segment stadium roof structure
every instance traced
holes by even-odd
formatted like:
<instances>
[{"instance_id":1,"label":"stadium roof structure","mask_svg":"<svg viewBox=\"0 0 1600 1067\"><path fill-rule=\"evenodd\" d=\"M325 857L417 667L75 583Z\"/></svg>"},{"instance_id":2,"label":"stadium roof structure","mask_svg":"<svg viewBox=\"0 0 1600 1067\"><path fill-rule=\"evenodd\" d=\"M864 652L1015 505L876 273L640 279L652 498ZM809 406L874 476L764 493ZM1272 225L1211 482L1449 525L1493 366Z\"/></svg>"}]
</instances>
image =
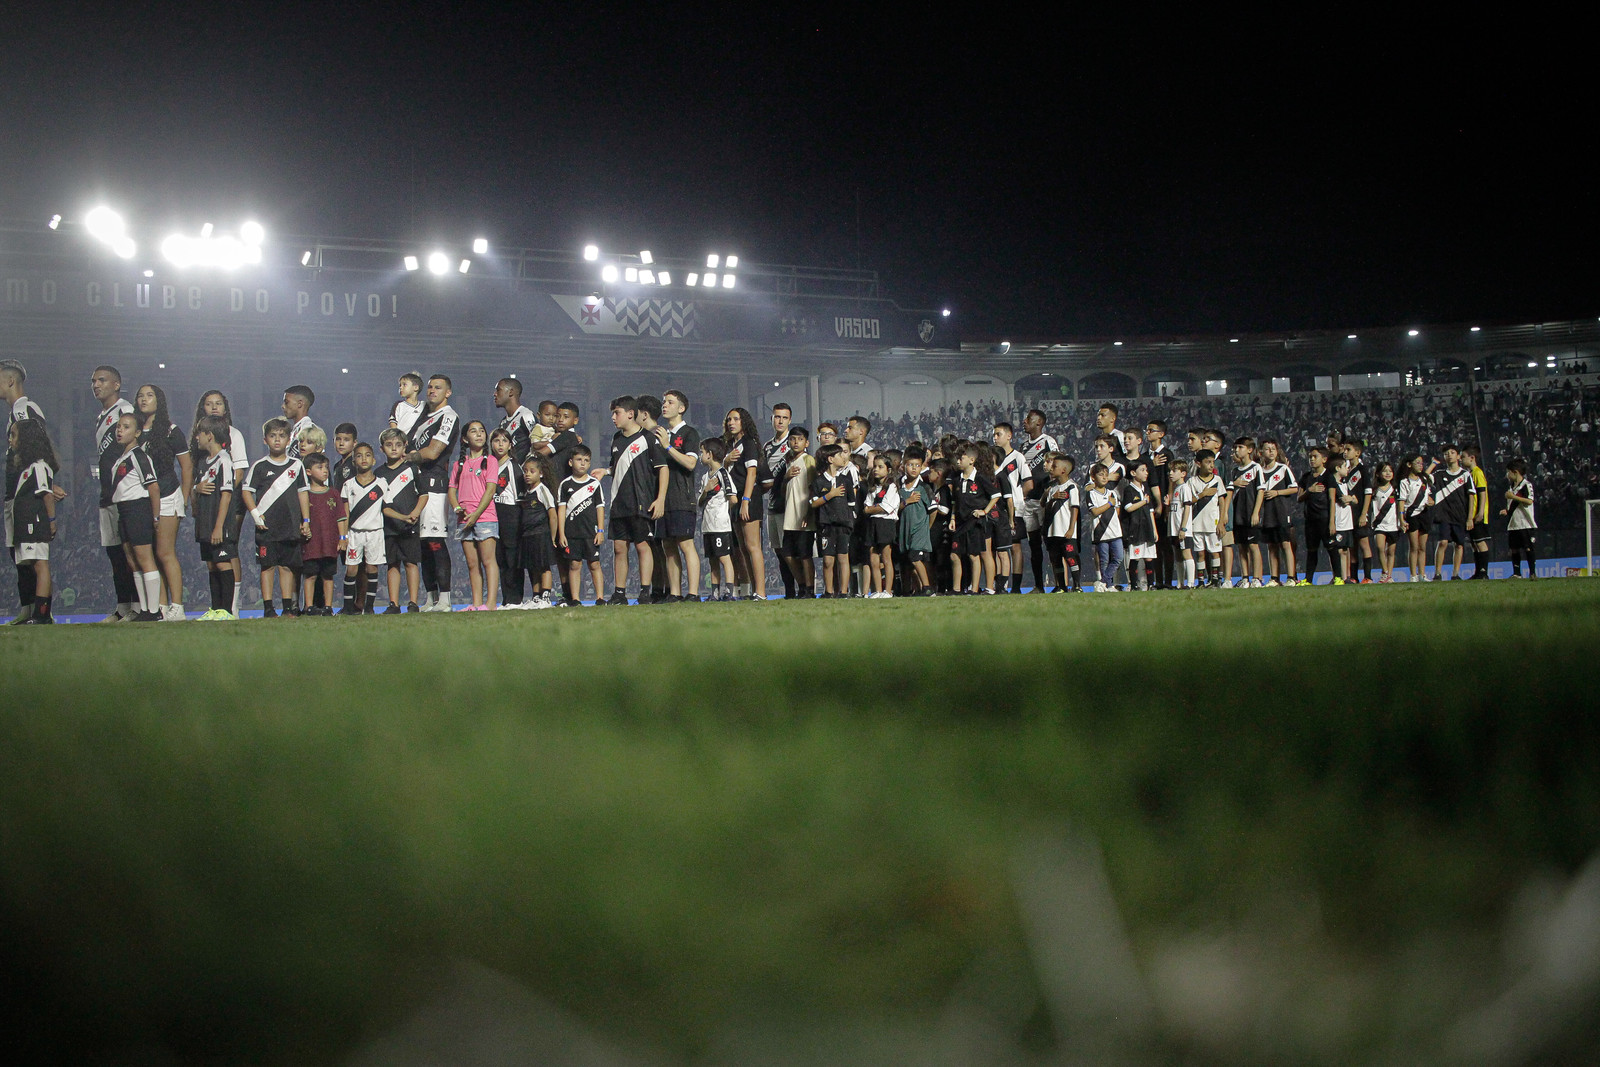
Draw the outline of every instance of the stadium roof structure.
<instances>
[{"instance_id":1,"label":"stadium roof structure","mask_svg":"<svg viewBox=\"0 0 1600 1067\"><path fill-rule=\"evenodd\" d=\"M910 372L948 379L979 371L1012 381L1044 372L1075 380L1110 371L1139 382L1285 373L1345 374L1475 361L1505 353L1593 352L1600 344L1600 320L1510 324L1453 324L1208 336L975 338L961 336L959 316L901 306L883 295L877 272L745 262L737 265L737 285L688 285L689 274L707 272L705 256L652 256L651 269L671 276L670 285L602 280L603 267L644 267L639 255L585 257L582 251L490 247L464 242L280 236L260 246L260 261L225 269L173 265L147 250L124 259L67 226L0 222L0 271L6 289L0 307L0 339L11 354L43 361L69 353L77 360L115 358L129 350L205 355L208 360L431 364L442 357L457 365L714 374L811 375L844 368L877 376ZM418 269L432 250L446 270Z\"/></svg>"}]
</instances>

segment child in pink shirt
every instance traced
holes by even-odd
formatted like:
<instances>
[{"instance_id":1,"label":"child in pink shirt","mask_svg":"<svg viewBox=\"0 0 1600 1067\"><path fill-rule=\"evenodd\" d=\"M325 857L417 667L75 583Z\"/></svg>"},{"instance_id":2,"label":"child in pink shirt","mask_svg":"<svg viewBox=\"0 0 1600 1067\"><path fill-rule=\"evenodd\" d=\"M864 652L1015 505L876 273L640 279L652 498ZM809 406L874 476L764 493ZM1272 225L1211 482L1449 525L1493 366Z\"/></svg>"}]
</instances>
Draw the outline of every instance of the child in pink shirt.
<instances>
[{"instance_id":1,"label":"child in pink shirt","mask_svg":"<svg viewBox=\"0 0 1600 1067\"><path fill-rule=\"evenodd\" d=\"M457 517L471 586L472 603L468 611L496 610L500 583L496 551L499 532L494 497L499 475L498 460L488 451L486 426L480 421L473 420L463 430L464 454L453 466L448 491L448 500Z\"/></svg>"}]
</instances>

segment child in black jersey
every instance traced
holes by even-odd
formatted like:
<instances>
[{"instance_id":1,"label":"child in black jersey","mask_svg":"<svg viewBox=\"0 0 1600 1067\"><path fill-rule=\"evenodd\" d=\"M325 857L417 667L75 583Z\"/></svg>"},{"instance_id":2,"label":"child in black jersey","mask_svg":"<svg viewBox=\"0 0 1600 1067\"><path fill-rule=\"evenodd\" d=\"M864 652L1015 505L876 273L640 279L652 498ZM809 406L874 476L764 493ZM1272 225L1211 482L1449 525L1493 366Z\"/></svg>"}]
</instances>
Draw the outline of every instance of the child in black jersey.
<instances>
[{"instance_id":1,"label":"child in black jersey","mask_svg":"<svg viewBox=\"0 0 1600 1067\"><path fill-rule=\"evenodd\" d=\"M57 524L55 512L54 477L59 465L42 418L29 418L13 421L8 432L7 467L6 476L12 495L10 514L12 525L6 532L19 575L17 588L30 591L32 603L21 603L21 609L34 609L19 623L24 625L53 624L49 543L55 539Z\"/></svg>"},{"instance_id":2,"label":"child in black jersey","mask_svg":"<svg viewBox=\"0 0 1600 1067\"><path fill-rule=\"evenodd\" d=\"M554 590L552 570L558 563L554 536L557 502L545 480L545 465L531 454L522 464L521 487L515 511L519 514L518 532L520 569L515 578L514 594L521 598L522 572L526 571L532 586L532 595L520 603L521 608L532 609L554 606L559 603ZM516 602L508 599L507 606L516 606Z\"/></svg>"},{"instance_id":3,"label":"child in black jersey","mask_svg":"<svg viewBox=\"0 0 1600 1067\"><path fill-rule=\"evenodd\" d=\"M228 621L236 618L231 611L235 582L233 563L238 554L236 512L232 505L235 492L233 462L228 446L231 440L231 431L224 418L205 414L196 422L192 444L199 454L195 486L209 486L209 492L196 492L191 496L196 538L202 560L208 568L211 608L200 616L200 621Z\"/></svg>"}]
</instances>

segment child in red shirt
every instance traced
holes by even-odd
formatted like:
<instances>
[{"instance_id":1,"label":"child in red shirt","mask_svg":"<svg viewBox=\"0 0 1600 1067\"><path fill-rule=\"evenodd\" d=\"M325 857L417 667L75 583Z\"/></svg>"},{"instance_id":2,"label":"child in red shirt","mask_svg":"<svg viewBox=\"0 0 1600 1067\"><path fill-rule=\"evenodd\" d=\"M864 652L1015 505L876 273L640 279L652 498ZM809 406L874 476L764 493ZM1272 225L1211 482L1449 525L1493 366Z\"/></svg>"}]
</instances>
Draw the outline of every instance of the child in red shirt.
<instances>
[{"instance_id":1,"label":"child in red shirt","mask_svg":"<svg viewBox=\"0 0 1600 1067\"><path fill-rule=\"evenodd\" d=\"M330 464L326 453L314 452L303 457L303 462L310 485L310 536L302 550L302 590L306 602L301 613L308 616L332 616L333 582L339 559L346 548L347 527L347 510L342 495L330 491Z\"/></svg>"}]
</instances>

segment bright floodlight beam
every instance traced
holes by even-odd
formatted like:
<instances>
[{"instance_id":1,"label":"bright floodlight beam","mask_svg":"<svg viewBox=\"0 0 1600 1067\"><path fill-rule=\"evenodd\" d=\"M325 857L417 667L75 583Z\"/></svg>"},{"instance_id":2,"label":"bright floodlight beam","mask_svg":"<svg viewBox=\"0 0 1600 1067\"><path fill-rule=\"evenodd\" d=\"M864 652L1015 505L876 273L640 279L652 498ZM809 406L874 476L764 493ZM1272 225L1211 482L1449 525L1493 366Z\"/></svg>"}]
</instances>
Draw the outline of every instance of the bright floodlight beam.
<instances>
[{"instance_id":1,"label":"bright floodlight beam","mask_svg":"<svg viewBox=\"0 0 1600 1067\"><path fill-rule=\"evenodd\" d=\"M448 257L444 253L436 251L429 255L427 261L428 270L435 275L443 275L449 271L450 265Z\"/></svg>"},{"instance_id":2,"label":"bright floodlight beam","mask_svg":"<svg viewBox=\"0 0 1600 1067\"><path fill-rule=\"evenodd\" d=\"M488 250L488 242L486 238L480 237L474 240L472 246L472 250L474 254L481 255L487 254Z\"/></svg>"},{"instance_id":3,"label":"bright floodlight beam","mask_svg":"<svg viewBox=\"0 0 1600 1067\"><path fill-rule=\"evenodd\" d=\"M720 264L720 259L718 254L712 253L707 256L706 265L708 269L716 270Z\"/></svg>"},{"instance_id":4,"label":"bright floodlight beam","mask_svg":"<svg viewBox=\"0 0 1600 1067\"><path fill-rule=\"evenodd\" d=\"M585 261L593 262L597 260L599 255L599 250L597 245L591 243L584 246L583 253L583 257Z\"/></svg>"},{"instance_id":5,"label":"bright floodlight beam","mask_svg":"<svg viewBox=\"0 0 1600 1067\"><path fill-rule=\"evenodd\" d=\"M704 286L710 288L716 288L718 275L712 272L708 272L703 275L702 281Z\"/></svg>"},{"instance_id":6,"label":"bright floodlight beam","mask_svg":"<svg viewBox=\"0 0 1600 1067\"><path fill-rule=\"evenodd\" d=\"M655 284L655 275L653 271L649 269L644 269L639 272L639 279L642 284L651 285Z\"/></svg>"},{"instance_id":7,"label":"bright floodlight beam","mask_svg":"<svg viewBox=\"0 0 1600 1067\"><path fill-rule=\"evenodd\" d=\"M608 283L615 283L618 279L618 269L615 265L609 264L602 268L601 275L602 281Z\"/></svg>"},{"instance_id":8,"label":"bright floodlight beam","mask_svg":"<svg viewBox=\"0 0 1600 1067\"><path fill-rule=\"evenodd\" d=\"M663 286L671 285L671 277L670 272L664 270L659 273L658 278L659 284Z\"/></svg>"},{"instance_id":9,"label":"bright floodlight beam","mask_svg":"<svg viewBox=\"0 0 1600 1067\"><path fill-rule=\"evenodd\" d=\"M302 266L308 266L312 258L312 252L308 250L303 253L300 261Z\"/></svg>"},{"instance_id":10,"label":"bright floodlight beam","mask_svg":"<svg viewBox=\"0 0 1600 1067\"><path fill-rule=\"evenodd\" d=\"M116 238L112 243L113 252L122 259L132 259L136 253L137 247L133 239L124 234Z\"/></svg>"},{"instance_id":11,"label":"bright floodlight beam","mask_svg":"<svg viewBox=\"0 0 1600 1067\"><path fill-rule=\"evenodd\" d=\"M466 274L469 272L471 264L471 259L464 258L460 261L458 269L460 274Z\"/></svg>"},{"instance_id":12,"label":"bright floodlight beam","mask_svg":"<svg viewBox=\"0 0 1600 1067\"><path fill-rule=\"evenodd\" d=\"M86 214L84 221L85 228L91 236L109 245L125 232L125 222L116 212L105 206L98 206Z\"/></svg>"},{"instance_id":13,"label":"bright floodlight beam","mask_svg":"<svg viewBox=\"0 0 1600 1067\"><path fill-rule=\"evenodd\" d=\"M57 230L62 220L62 216L59 214L53 214L47 225L50 230Z\"/></svg>"},{"instance_id":14,"label":"bright floodlight beam","mask_svg":"<svg viewBox=\"0 0 1600 1067\"><path fill-rule=\"evenodd\" d=\"M640 253L640 259L642 264L647 265L653 265L653 258L652 253L648 250L642 250Z\"/></svg>"},{"instance_id":15,"label":"bright floodlight beam","mask_svg":"<svg viewBox=\"0 0 1600 1067\"><path fill-rule=\"evenodd\" d=\"M696 272L692 272L687 275L686 281L686 285L690 287L698 287L700 275Z\"/></svg>"},{"instance_id":16,"label":"bright floodlight beam","mask_svg":"<svg viewBox=\"0 0 1600 1067\"><path fill-rule=\"evenodd\" d=\"M403 260L403 264L406 271L413 272L419 269L419 261L417 256L413 255L406 255Z\"/></svg>"},{"instance_id":17,"label":"bright floodlight beam","mask_svg":"<svg viewBox=\"0 0 1600 1067\"><path fill-rule=\"evenodd\" d=\"M240 226L240 237L247 246L259 246L264 242L265 234L264 228L257 221L247 221Z\"/></svg>"},{"instance_id":18,"label":"bright floodlight beam","mask_svg":"<svg viewBox=\"0 0 1600 1067\"><path fill-rule=\"evenodd\" d=\"M637 282L639 273L637 268L630 266L624 269L623 276L624 281L632 283Z\"/></svg>"},{"instance_id":19,"label":"bright floodlight beam","mask_svg":"<svg viewBox=\"0 0 1600 1067\"><path fill-rule=\"evenodd\" d=\"M725 258L724 267L730 270L738 267L739 259L738 255L730 255Z\"/></svg>"},{"instance_id":20,"label":"bright floodlight beam","mask_svg":"<svg viewBox=\"0 0 1600 1067\"><path fill-rule=\"evenodd\" d=\"M724 273L722 281L722 287L726 289L731 289L735 287L735 275L730 273Z\"/></svg>"}]
</instances>

